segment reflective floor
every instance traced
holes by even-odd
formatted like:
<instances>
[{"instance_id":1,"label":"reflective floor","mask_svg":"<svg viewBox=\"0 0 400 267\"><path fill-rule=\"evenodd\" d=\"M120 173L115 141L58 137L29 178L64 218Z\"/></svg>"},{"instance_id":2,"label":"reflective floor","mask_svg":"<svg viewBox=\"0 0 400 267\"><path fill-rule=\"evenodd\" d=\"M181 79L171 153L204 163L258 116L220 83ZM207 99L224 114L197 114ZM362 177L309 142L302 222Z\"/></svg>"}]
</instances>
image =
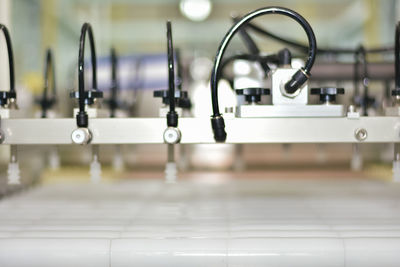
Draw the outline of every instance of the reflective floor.
<instances>
[{"instance_id":1,"label":"reflective floor","mask_svg":"<svg viewBox=\"0 0 400 267\"><path fill-rule=\"evenodd\" d=\"M205 179L186 179L175 184L165 184L162 179L136 179L108 182L96 185L87 183L47 183L0 201L0 266L97 266L291 266L400 266L400 185L376 180L360 179L320 179L303 177L294 179L283 178L229 179L203 175Z\"/></svg>"}]
</instances>

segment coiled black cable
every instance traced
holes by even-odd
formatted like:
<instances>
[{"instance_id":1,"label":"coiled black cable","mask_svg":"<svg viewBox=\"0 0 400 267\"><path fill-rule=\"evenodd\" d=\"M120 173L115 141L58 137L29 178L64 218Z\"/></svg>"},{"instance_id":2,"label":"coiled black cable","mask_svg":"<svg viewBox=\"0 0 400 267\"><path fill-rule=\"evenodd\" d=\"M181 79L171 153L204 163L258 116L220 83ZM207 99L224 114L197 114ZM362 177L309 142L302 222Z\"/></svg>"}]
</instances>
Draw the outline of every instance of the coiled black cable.
<instances>
[{"instance_id":1,"label":"coiled black cable","mask_svg":"<svg viewBox=\"0 0 400 267\"><path fill-rule=\"evenodd\" d=\"M11 98L15 99L16 97L15 84L14 64L14 60L13 53L12 44L9 32L6 26L2 24L0 24L0 29L3 33L5 38L7 48L9 65L9 79L10 87L9 92L4 92L5 95L7 95L7 98Z\"/></svg>"},{"instance_id":2,"label":"coiled black cable","mask_svg":"<svg viewBox=\"0 0 400 267\"><path fill-rule=\"evenodd\" d=\"M213 114L211 120L215 140L218 142L223 142L226 140L226 136L224 120L219 111L218 98L218 82L220 75L220 66L225 51L229 43L237 31L251 20L262 15L273 14L278 14L287 16L293 19L300 24L305 31L306 32L309 44L309 49L307 61L305 67L296 72L292 77L285 85L285 90L290 94L296 92L307 80L310 75L310 71L314 63L316 55L317 45L315 36L311 27L309 24L301 15L294 11L286 8L278 7L268 7L264 8L261 8L247 14L232 26L223 39L217 51L214 62L214 66L211 75L211 93Z\"/></svg>"},{"instance_id":3,"label":"coiled black cable","mask_svg":"<svg viewBox=\"0 0 400 267\"><path fill-rule=\"evenodd\" d=\"M91 25L88 23L84 23L81 29L80 41L79 46L78 69L78 78L79 100L79 111L76 117L77 119L77 123L78 127L88 127L88 116L85 110L85 90L84 69L84 59L85 45L86 33L88 33L89 40L91 53L92 73L92 86L93 90L97 90L97 66L95 46L93 34Z\"/></svg>"}]
</instances>

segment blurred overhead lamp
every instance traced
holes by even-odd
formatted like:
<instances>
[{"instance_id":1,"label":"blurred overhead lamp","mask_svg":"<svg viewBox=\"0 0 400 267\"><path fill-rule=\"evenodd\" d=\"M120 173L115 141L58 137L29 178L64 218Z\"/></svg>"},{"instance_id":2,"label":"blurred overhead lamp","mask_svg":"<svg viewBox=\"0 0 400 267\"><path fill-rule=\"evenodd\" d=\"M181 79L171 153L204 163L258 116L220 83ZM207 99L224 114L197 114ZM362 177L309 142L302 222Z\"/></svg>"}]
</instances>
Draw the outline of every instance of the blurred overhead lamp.
<instances>
[{"instance_id":1,"label":"blurred overhead lamp","mask_svg":"<svg viewBox=\"0 0 400 267\"><path fill-rule=\"evenodd\" d=\"M202 21L204 20L210 15L212 7L212 4L210 0L181 0L179 5L181 13L186 17L191 20L194 21Z\"/></svg>"}]
</instances>

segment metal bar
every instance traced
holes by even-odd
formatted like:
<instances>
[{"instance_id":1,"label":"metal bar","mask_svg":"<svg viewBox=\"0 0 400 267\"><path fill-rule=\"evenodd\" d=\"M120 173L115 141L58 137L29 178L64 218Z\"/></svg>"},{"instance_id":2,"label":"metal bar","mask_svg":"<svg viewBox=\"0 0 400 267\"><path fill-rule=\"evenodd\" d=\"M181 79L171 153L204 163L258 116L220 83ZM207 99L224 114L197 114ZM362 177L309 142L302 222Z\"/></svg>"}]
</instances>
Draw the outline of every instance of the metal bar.
<instances>
[{"instance_id":1,"label":"metal bar","mask_svg":"<svg viewBox=\"0 0 400 267\"><path fill-rule=\"evenodd\" d=\"M228 135L226 143L360 143L393 143L400 142L400 117L369 117L351 118L343 117L341 118L226 118L226 128ZM167 126L164 118L94 118L89 120L89 128L93 134L92 144L164 144L163 133ZM18 144L22 145L39 144L72 144L71 133L76 127L74 118L68 119L3 119L1 124L5 137L4 144ZM215 143L213 136L210 122L208 118L180 118L179 127L182 134L181 143ZM359 141L355 134L358 129L365 129L367 133L365 140Z\"/></svg>"}]
</instances>

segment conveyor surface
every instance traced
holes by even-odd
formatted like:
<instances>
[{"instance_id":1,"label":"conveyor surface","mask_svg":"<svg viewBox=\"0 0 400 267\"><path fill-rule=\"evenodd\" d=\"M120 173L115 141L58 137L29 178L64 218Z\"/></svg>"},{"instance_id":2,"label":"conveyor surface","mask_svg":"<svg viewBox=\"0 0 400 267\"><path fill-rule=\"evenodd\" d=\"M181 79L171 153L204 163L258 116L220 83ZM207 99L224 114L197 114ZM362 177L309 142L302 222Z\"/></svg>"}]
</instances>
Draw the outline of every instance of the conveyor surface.
<instances>
[{"instance_id":1,"label":"conveyor surface","mask_svg":"<svg viewBox=\"0 0 400 267\"><path fill-rule=\"evenodd\" d=\"M284 179L241 179L217 182L185 180L169 186L161 180L146 179L125 181L95 185L85 184L53 184L43 185L0 201L0 266L41 266L97 266L232 266L348 266L400 266L400 189L398 185L374 180Z\"/></svg>"}]
</instances>

